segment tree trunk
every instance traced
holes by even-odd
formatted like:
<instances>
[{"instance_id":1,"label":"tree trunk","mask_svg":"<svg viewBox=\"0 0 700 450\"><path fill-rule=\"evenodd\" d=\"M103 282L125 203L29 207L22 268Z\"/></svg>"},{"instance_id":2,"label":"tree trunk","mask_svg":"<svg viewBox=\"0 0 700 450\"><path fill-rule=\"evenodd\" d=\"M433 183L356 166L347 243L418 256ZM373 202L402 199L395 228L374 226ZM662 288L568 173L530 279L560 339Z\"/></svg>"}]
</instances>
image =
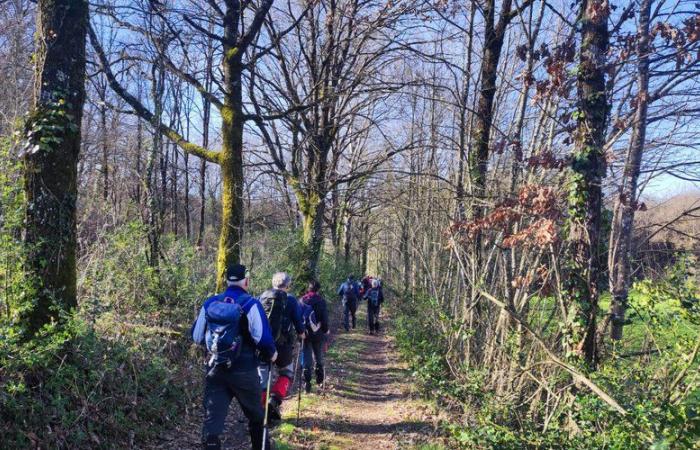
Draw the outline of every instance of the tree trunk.
<instances>
[{"instance_id":1,"label":"tree trunk","mask_svg":"<svg viewBox=\"0 0 700 450\"><path fill-rule=\"evenodd\" d=\"M186 238L189 244L191 241L192 236L191 223L190 198L190 185L189 162L189 155L187 152L183 152L184 166L184 206L185 214L186 234ZM190 136L190 127L191 123L190 121L191 105L188 109L186 117L186 124L185 137L189 142Z\"/></svg>"},{"instance_id":2,"label":"tree trunk","mask_svg":"<svg viewBox=\"0 0 700 450\"><path fill-rule=\"evenodd\" d=\"M489 153L489 142L493 118L493 106L496 90L497 72L506 28L510 20L511 0L504 0L502 7L501 18L496 26L495 21L495 0L487 0L484 6L484 15L485 37L481 70L481 86L477 108L475 125L472 131L471 143L473 144L473 151L469 156L469 168L471 181L472 193L477 199L483 199L485 195L486 181ZM484 208L482 204L477 203L474 210L474 219L482 218Z\"/></svg>"},{"instance_id":3,"label":"tree trunk","mask_svg":"<svg viewBox=\"0 0 700 450\"><path fill-rule=\"evenodd\" d=\"M649 70L649 29L651 0L642 0L640 5L637 50L638 57L637 72L638 89L636 110L629 152L624 168L622 181L618 193L612 226L609 258L610 288L612 294L611 317L611 338L618 341L622 338L630 281L630 266L632 258L631 243L636 206L638 181L645 142L648 105Z\"/></svg>"},{"instance_id":4,"label":"tree trunk","mask_svg":"<svg viewBox=\"0 0 700 450\"><path fill-rule=\"evenodd\" d=\"M307 192L301 192L297 193L297 199L302 215L302 232L303 260L301 261L299 278L300 282L308 281L314 278L318 275L318 266L323 240L323 218L325 211L325 196L313 189L307 189Z\"/></svg>"},{"instance_id":5,"label":"tree trunk","mask_svg":"<svg viewBox=\"0 0 700 450\"><path fill-rule=\"evenodd\" d=\"M475 13L477 8L474 0L471 1L470 8L470 12L469 29L467 35L467 52L463 78L464 84L459 106L459 135L458 158L458 167L456 193L457 201L457 216L458 220L464 219L465 215L464 198L465 194L464 181L464 172L466 160L470 152L468 148L470 143L467 139L468 108L469 96L471 85L472 59L474 20Z\"/></svg>"},{"instance_id":6,"label":"tree trunk","mask_svg":"<svg viewBox=\"0 0 700 450\"><path fill-rule=\"evenodd\" d=\"M196 243L197 247L202 247L203 243L205 227L206 198L206 160L202 159L199 172L199 196L200 200L199 219L199 225ZM208 148L209 144L209 131L211 112L211 102L203 95L203 120L202 125L203 129L202 144L203 148ZM205 72L205 88L209 93L212 84L213 46L211 38L207 42L207 56Z\"/></svg>"},{"instance_id":7,"label":"tree trunk","mask_svg":"<svg viewBox=\"0 0 700 450\"><path fill-rule=\"evenodd\" d=\"M597 361L596 334L596 318L599 296L598 282L603 268L600 255L602 200L602 182L606 170L604 148L607 113L607 99L605 88L606 55L608 46L608 32L607 23L609 12L606 0L582 0L581 46L578 79L577 83L579 106L575 145L572 161L569 197L568 238L571 250L566 287L571 307L570 322L569 349L581 355L591 370L595 369ZM577 345L573 350L570 345Z\"/></svg>"},{"instance_id":8,"label":"tree trunk","mask_svg":"<svg viewBox=\"0 0 700 450\"><path fill-rule=\"evenodd\" d=\"M344 226L344 230L343 234L344 238L344 262L347 266L350 262L352 237L352 218L353 218L351 214L346 214L346 218Z\"/></svg>"},{"instance_id":9,"label":"tree trunk","mask_svg":"<svg viewBox=\"0 0 700 450\"><path fill-rule=\"evenodd\" d=\"M37 50L35 56L36 88L34 106L26 125L27 150L24 156L24 184L26 199L26 212L24 236L27 252L27 268L36 285L33 301L21 313L20 319L28 338L50 321L60 319L62 311L69 311L77 307L76 288L76 224L77 168L81 137L82 112L85 94L85 43L88 18L88 3L82 0L39 0L37 11Z\"/></svg>"},{"instance_id":10,"label":"tree trunk","mask_svg":"<svg viewBox=\"0 0 700 450\"><path fill-rule=\"evenodd\" d=\"M228 266L240 262L241 246L243 231L243 128L242 73L243 67L237 56L238 48L224 45L224 84L226 91L224 97L224 104L222 110L222 149L219 162L221 167L222 185L222 211L218 253L217 268L218 288L222 290L225 286L225 271ZM225 19L225 36L230 38L236 35L237 31L234 24Z\"/></svg>"},{"instance_id":11,"label":"tree trunk","mask_svg":"<svg viewBox=\"0 0 700 450\"><path fill-rule=\"evenodd\" d=\"M108 148L107 119L107 112L106 105L102 104L100 107L100 123L102 138L101 147L102 145L102 165L103 185L102 196L105 203L107 202L109 195L109 171ZM103 104L105 100L103 97Z\"/></svg>"},{"instance_id":12,"label":"tree trunk","mask_svg":"<svg viewBox=\"0 0 700 450\"><path fill-rule=\"evenodd\" d=\"M153 98L154 106L154 114L151 123L153 127L153 135L150 152L147 159L146 166L146 193L148 205L147 212L148 226L149 253L148 258L150 267L154 268L158 268L159 264L160 246L160 223L162 206L160 202L161 198L158 191L155 171L156 167L156 159L158 155L162 155L163 139L162 133L159 126L161 121L162 113L162 100L164 89L165 74L162 65L157 60L153 65L151 71L152 79L151 94Z\"/></svg>"}]
</instances>

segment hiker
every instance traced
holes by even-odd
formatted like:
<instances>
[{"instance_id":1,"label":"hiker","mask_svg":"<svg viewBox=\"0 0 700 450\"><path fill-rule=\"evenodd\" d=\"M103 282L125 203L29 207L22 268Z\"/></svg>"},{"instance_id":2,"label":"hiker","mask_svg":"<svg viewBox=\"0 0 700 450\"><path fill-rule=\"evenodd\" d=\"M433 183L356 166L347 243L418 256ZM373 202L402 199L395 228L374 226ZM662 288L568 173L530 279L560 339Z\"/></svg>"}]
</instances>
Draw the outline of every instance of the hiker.
<instances>
[{"instance_id":1,"label":"hiker","mask_svg":"<svg viewBox=\"0 0 700 450\"><path fill-rule=\"evenodd\" d=\"M361 279L361 286L360 292L364 297L364 295L371 287L372 276L367 275Z\"/></svg>"},{"instance_id":2,"label":"hiker","mask_svg":"<svg viewBox=\"0 0 700 450\"><path fill-rule=\"evenodd\" d=\"M306 327L307 337L304 342L303 351L303 368L305 383L305 390L307 394L311 392L312 367L315 363L316 384L323 385L325 375L324 368L324 344L326 340L326 335L330 333L326 301L319 295L320 285L318 281L314 280L308 283L308 292L301 298L303 315L306 322Z\"/></svg>"},{"instance_id":3,"label":"hiker","mask_svg":"<svg viewBox=\"0 0 700 450\"><path fill-rule=\"evenodd\" d=\"M372 279L371 288L365 292L364 297L367 301L367 315L370 335L379 332L379 314L380 308L384 300L383 294L380 286L380 282L376 279Z\"/></svg>"},{"instance_id":4,"label":"hiker","mask_svg":"<svg viewBox=\"0 0 700 450\"><path fill-rule=\"evenodd\" d=\"M203 426L203 449L216 450L222 448L220 439L231 400L235 397L248 420L250 438L253 450L269 449L269 442L266 438L263 448L263 428L265 412L260 403L261 393L258 370L259 361L256 350L263 361L274 362L278 356L266 315L260 301L248 294L249 278L245 266L236 264L229 267L226 272L227 289L222 293L208 298L204 303L192 328L192 337L195 343L206 346L210 355L204 385L204 402L205 414Z\"/></svg>"},{"instance_id":5,"label":"hiker","mask_svg":"<svg viewBox=\"0 0 700 450\"><path fill-rule=\"evenodd\" d=\"M303 323L301 307L297 299L289 293L291 285L291 278L286 272L278 272L272 276L272 288L264 292L260 299L267 316L278 353L275 365L278 371L278 377L271 390L268 408L269 417L274 420L281 420L280 407L294 378L294 353L295 340L305 337L305 328ZM268 364L260 365L261 385L267 385L267 377L271 376ZM265 406L267 392L263 391L262 396L262 405Z\"/></svg>"},{"instance_id":6,"label":"hiker","mask_svg":"<svg viewBox=\"0 0 700 450\"><path fill-rule=\"evenodd\" d=\"M356 317L357 303L360 296L360 289L358 284L355 280L354 275L350 274L345 282L341 284L337 292L338 296L341 297L342 303L344 309L343 318L343 323L347 333L350 329L350 316L352 319L352 329L356 329Z\"/></svg>"}]
</instances>

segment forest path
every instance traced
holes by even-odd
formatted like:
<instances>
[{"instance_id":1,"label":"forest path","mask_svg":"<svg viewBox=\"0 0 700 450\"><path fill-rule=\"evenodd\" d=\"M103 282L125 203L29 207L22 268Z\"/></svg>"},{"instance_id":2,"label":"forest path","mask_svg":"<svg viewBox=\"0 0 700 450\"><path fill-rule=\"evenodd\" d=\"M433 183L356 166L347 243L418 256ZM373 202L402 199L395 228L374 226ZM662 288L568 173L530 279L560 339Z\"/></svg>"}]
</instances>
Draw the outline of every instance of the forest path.
<instances>
[{"instance_id":1,"label":"forest path","mask_svg":"<svg viewBox=\"0 0 700 450\"><path fill-rule=\"evenodd\" d=\"M312 394L302 393L301 416L298 426L296 419L298 377L283 407L283 422L272 431L276 450L348 450L426 449L435 450L446 448L436 432L437 422L432 406L414 395L413 377L400 361L393 339L383 331L378 335L368 335L365 308L359 308L357 328L346 334L342 328L342 319L336 307L333 327L338 334L331 335L329 349L326 356L326 386L321 390L314 384ZM164 435L158 443L146 448L154 449L200 450L201 428L203 418L199 395L195 396L195 401L188 406L183 424ZM241 450L250 448L246 421L235 399L229 411L222 440L225 450ZM201 391L201 380L191 380L193 389ZM383 311L382 325L391 325ZM193 367L191 373L200 373Z\"/></svg>"},{"instance_id":2,"label":"forest path","mask_svg":"<svg viewBox=\"0 0 700 450\"><path fill-rule=\"evenodd\" d=\"M357 328L346 333L339 327L339 334L334 336L327 355L326 371L327 381L323 390L315 386L311 395L302 395L301 419L296 426L297 398L293 395L285 402L283 410L283 423L274 431L278 450L295 449L303 450L396 449L426 448L425 444L432 444L429 448L440 448L431 406L412 395L412 376L400 362L393 339L383 332L378 335L368 335L365 310L359 308Z\"/></svg>"}]
</instances>

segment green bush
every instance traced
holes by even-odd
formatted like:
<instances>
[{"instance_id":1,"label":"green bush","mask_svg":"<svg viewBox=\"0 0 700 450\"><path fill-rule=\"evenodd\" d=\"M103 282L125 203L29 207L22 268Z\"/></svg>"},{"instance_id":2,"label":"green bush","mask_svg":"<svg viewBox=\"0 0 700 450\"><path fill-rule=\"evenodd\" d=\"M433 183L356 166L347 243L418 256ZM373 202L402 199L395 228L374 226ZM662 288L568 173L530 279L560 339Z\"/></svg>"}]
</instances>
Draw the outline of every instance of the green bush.
<instances>
[{"instance_id":1,"label":"green bush","mask_svg":"<svg viewBox=\"0 0 700 450\"><path fill-rule=\"evenodd\" d=\"M174 417L187 399L187 387L176 379L177 372L170 360L145 339L138 339L134 335L132 342L105 338L93 326L80 319L69 319L60 329L53 326L46 327L32 342L23 344L7 339L0 340L0 438L4 448L124 448L149 439Z\"/></svg>"},{"instance_id":2,"label":"green bush","mask_svg":"<svg viewBox=\"0 0 700 450\"><path fill-rule=\"evenodd\" d=\"M147 242L147 226L138 221L133 221L112 231L84 250L80 263L79 285L81 306L94 317L106 312L112 312L123 317L143 316L150 320L157 316L163 321L173 321L190 320L202 299L215 290L213 255L203 254L183 238L172 235L163 235L161 245L162 259L157 270L149 266L143 242Z\"/></svg>"}]
</instances>

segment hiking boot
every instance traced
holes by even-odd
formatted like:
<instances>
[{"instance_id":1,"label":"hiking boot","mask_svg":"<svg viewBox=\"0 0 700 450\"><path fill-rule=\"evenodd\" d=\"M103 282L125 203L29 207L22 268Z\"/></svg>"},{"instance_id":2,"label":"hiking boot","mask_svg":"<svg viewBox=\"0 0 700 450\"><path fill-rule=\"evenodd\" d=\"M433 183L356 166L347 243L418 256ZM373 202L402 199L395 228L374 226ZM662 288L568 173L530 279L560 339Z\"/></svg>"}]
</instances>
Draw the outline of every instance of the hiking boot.
<instances>
[{"instance_id":1,"label":"hiking boot","mask_svg":"<svg viewBox=\"0 0 700 450\"><path fill-rule=\"evenodd\" d=\"M323 384L325 376L325 372L323 368L319 368L315 370L316 378L316 384L320 386Z\"/></svg>"},{"instance_id":2,"label":"hiking boot","mask_svg":"<svg viewBox=\"0 0 700 450\"><path fill-rule=\"evenodd\" d=\"M308 381L305 381L305 390L306 394L310 394L312 389L311 385L311 381L310 380L306 380Z\"/></svg>"},{"instance_id":3,"label":"hiking boot","mask_svg":"<svg viewBox=\"0 0 700 450\"><path fill-rule=\"evenodd\" d=\"M221 450L221 443L219 437L216 435L209 435L203 443L202 449L206 450Z\"/></svg>"},{"instance_id":4,"label":"hiking boot","mask_svg":"<svg viewBox=\"0 0 700 450\"><path fill-rule=\"evenodd\" d=\"M272 421L281 421L281 413L280 409L281 405L281 401L275 396L271 396L268 406L268 419Z\"/></svg>"}]
</instances>

